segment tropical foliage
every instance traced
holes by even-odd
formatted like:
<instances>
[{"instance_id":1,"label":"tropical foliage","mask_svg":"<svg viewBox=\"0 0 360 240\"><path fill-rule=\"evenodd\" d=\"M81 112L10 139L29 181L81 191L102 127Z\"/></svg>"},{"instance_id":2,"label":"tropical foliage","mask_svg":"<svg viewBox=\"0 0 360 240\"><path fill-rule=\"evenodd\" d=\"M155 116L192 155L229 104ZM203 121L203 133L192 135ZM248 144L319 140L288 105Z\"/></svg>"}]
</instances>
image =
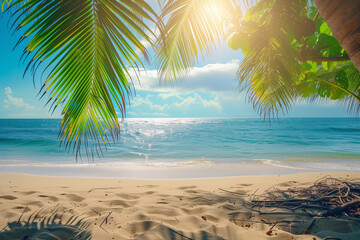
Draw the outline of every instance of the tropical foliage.
<instances>
[{"instance_id":1,"label":"tropical foliage","mask_svg":"<svg viewBox=\"0 0 360 240\"><path fill-rule=\"evenodd\" d=\"M226 33L224 26L224 19L226 19L234 14L234 7L240 3L236 0L201 0L197 1L193 0L169 0L163 1L162 18L166 22L165 26L164 35L160 37L159 42L161 47L157 49L157 53L156 57L161 76L166 81L171 81L183 77L187 70L196 63L200 56L203 57L210 55L223 40Z\"/></svg>"},{"instance_id":2,"label":"tropical foliage","mask_svg":"<svg viewBox=\"0 0 360 240\"><path fill-rule=\"evenodd\" d=\"M261 1L249 10L239 24L234 26L233 34L229 41L229 46L233 48L241 47L245 57L238 70L239 82L242 88L247 90L250 101L259 112L268 116L277 114L281 110L285 111L290 108L292 103L306 97L310 101L327 98L347 104L350 112L357 114L360 109L360 73L350 61L348 55L333 36L326 22L317 14L317 10L309 1L303 0L296 1L274 0Z\"/></svg>"},{"instance_id":3,"label":"tropical foliage","mask_svg":"<svg viewBox=\"0 0 360 240\"><path fill-rule=\"evenodd\" d=\"M48 102L54 110L61 104L63 105L60 135L61 141L68 147L78 154L82 151L80 146L84 146L89 158L95 153L101 155L101 146L109 143L108 134L115 140L119 135L120 131L116 108L124 115L126 102L133 92L129 68L137 68L141 63L139 52L148 58L148 54L144 42L154 45L157 37L149 27L149 23L158 25L158 16L144 0L129 0L125 1L109 0L78 0L74 1L64 0L60 1L38 0L18 0L11 2L7 10L12 11L14 31L21 31L22 35L17 44L27 40L23 57L28 60L26 71L31 70L34 75L36 70L42 63L46 62L45 70L50 69L47 73L47 77L40 90L41 97L48 96Z\"/></svg>"},{"instance_id":4,"label":"tropical foliage","mask_svg":"<svg viewBox=\"0 0 360 240\"><path fill-rule=\"evenodd\" d=\"M334 37L329 28L310 1L304 0L158 0L162 8L162 13L159 17L145 0L0 0L3 9L11 13L13 30L23 33L17 45L21 46L25 44L23 58L28 61L26 70L35 75L37 69L42 69L47 78L40 89L41 97L47 97L51 108L55 109L61 104L63 117L59 136L65 146L79 154L83 145L88 156L101 155L101 146L109 144L108 135L115 141L120 132L116 109L125 117L125 107L134 90L129 69L143 67L142 56L148 59L147 45L152 46L156 53L155 58L162 78L167 82L183 77L190 68L194 66L200 57L208 56L223 42L228 38L229 47L235 50L240 49L245 57L239 67L237 74L241 91L246 91L250 102L257 111L264 116L275 116L280 112L287 112L294 102L304 99L315 101L326 99L336 100L348 106L350 112L358 113L360 109L360 73L349 60L347 54ZM159 29L159 34L155 35L155 29ZM243 9L248 9L243 17Z\"/></svg>"},{"instance_id":5,"label":"tropical foliage","mask_svg":"<svg viewBox=\"0 0 360 240\"><path fill-rule=\"evenodd\" d=\"M265 117L275 116L280 112L286 113L296 101L306 100L311 102L326 99L331 99L346 105L351 113L358 114L360 109L360 74L338 42L333 36L326 22L318 15L317 10L310 1L302 0L291 1L285 0L269 0L253 1L213 0L189 1L175 1L178 5L169 5L163 13L169 20L166 24L167 34L171 36L165 39L165 49L161 49L157 57L160 63L160 70L163 74L165 80L179 77L195 63L199 53L205 56L216 48L216 40L220 41L230 35L228 42L229 47L235 50L240 49L245 57L238 69L238 75L240 91L246 91L249 100L257 111ZM222 6L221 15L209 18L209 14L196 14L197 10L191 8L196 4L196 8L209 9L208 5ZM196 18L190 18L183 12L188 12L190 16L196 15ZM248 9L243 17L241 9ZM175 27L174 33L168 32Z\"/></svg>"}]
</instances>

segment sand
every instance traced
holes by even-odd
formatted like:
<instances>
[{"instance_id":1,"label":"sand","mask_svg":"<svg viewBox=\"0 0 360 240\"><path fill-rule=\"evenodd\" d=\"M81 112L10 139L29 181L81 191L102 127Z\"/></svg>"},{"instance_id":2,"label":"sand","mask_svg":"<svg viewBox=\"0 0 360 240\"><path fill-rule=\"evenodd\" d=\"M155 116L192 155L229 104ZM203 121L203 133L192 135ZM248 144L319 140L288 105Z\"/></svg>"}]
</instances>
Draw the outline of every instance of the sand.
<instances>
[{"instance_id":1,"label":"sand","mask_svg":"<svg viewBox=\"0 0 360 240\"><path fill-rule=\"evenodd\" d=\"M256 191L261 192L272 186L282 188L311 186L318 178L328 175L346 180L360 181L360 173L303 173L292 175L282 175L176 180L146 180L99 178L49 177L19 174L0 174L0 239L85 239L89 238L98 240L113 239L137 239L146 240L179 239L213 240L228 239L232 240L251 239L259 240L264 239L323 239L329 236L336 237L343 240L350 239L360 239L360 222L341 219L323 219L316 222L309 234L302 234L308 222L290 226L276 225L272 230L271 236L265 234L277 220L288 217L280 213L261 216L243 206L245 201ZM219 188L239 193L233 194L220 190Z\"/></svg>"}]
</instances>

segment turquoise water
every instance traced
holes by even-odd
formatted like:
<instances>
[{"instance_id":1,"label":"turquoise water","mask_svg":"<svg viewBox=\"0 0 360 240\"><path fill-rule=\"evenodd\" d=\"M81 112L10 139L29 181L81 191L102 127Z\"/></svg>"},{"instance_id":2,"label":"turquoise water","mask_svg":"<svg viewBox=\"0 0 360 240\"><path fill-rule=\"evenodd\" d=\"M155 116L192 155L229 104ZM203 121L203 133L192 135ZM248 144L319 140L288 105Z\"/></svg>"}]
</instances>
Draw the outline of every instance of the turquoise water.
<instances>
[{"instance_id":1,"label":"turquoise water","mask_svg":"<svg viewBox=\"0 0 360 240\"><path fill-rule=\"evenodd\" d=\"M76 160L74 155L59 147L58 134L60 120L56 119L0 119L0 172L19 172L55 175L105 176L159 178L173 177L178 178L187 173L185 177L209 177L241 175L290 173L312 171L360 171L360 119L354 118L287 118L269 122L258 119L224 118L200 118L198 119L126 119L121 124L121 136L119 142L112 144L102 158L89 163L87 159L80 159Z\"/></svg>"}]
</instances>

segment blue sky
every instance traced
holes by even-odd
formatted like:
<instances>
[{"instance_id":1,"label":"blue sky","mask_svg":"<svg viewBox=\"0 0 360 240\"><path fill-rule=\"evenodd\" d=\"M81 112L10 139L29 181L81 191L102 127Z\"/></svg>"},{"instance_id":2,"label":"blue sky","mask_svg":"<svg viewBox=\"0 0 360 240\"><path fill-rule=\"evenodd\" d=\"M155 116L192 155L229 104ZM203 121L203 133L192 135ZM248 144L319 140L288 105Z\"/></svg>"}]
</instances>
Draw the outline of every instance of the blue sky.
<instances>
[{"instance_id":1,"label":"blue sky","mask_svg":"<svg viewBox=\"0 0 360 240\"><path fill-rule=\"evenodd\" d=\"M141 71L140 78L141 85L135 82L136 94L127 108L127 117L134 117L138 118L145 117L258 117L258 115L245 100L245 94L239 94L235 75L237 67L243 57L240 50L234 51L228 48L225 42L214 55L198 62L194 68L190 70L187 77L171 86L160 84L155 66L147 65L147 72ZM35 86L34 88L32 75L28 74L23 78L23 73L27 64L20 61L22 47L12 50L19 36L20 35L12 35L7 24L9 15L0 16L0 104L0 118L61 118L60 111L56 111L52 116L44 105L47 99L39 100L38 92L40 85L40 73L35 79ZM315 105L309 105L305 103L296 104L286 117L338 117L349 116L344 108L337 105L333 102L329 102Z\"/></svg>"}]
</instances>

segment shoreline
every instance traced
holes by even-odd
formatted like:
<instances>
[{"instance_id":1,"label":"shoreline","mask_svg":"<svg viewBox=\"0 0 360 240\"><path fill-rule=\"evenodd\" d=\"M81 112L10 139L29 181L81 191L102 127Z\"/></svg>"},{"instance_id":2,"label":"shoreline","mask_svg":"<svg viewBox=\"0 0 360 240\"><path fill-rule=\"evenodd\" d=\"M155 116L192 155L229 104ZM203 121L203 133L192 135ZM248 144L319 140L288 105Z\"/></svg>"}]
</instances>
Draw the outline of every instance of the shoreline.
<instances>
[{"instance_id":1,"label":"shoreline","mask_svg":"<svg viewBox=\"0 0 360 240\"><path fill-rule=\"evenodd\" d=\"M257 223L259 216L244 207L244 201L248 200L254 192L261 193L272 187L282 189L311 186L317 179L330 175L335 178L360 182L360 174L356 172L315 172L280 175L246 176L190 179L148 179L69 177L43 176L23 174L0 173L0 229L5 229L0 235L0 239L17 239L4 237L14 226L16 222L33 221L37 223L43 219L50 221L49 227L54 227L53 232L60 234L61 239L66 239L66 227L58 223L54 214L61 217L64 222L72 217L78 217L84 222L78 226L89 226L83 231L87 230L93 239L114 239L123 240L136 239L140 240L183 239L179 233L191 239L221 239L276 239L319 240L329 236L352 240L359 239L360 235L360 223L353 222L349 225L341 219L326 219L326 223L318 220L310 234L301 234L293 229L291 234L280 226L275 226L271 237L265 234L277 219L281 219L282 214L272 214L267 223ZM46 234L46 229L41 227L35 231L19 228L12 232L15 236L20 238L32 234ZM35 213L40 210L42 218L34 219ZM254 223L247 222L249 213ZM232 194L223 190L236 193ZM231 218L240 220L232 221Z\"/></svg>"},{"instance_id":2,"label":"shoreline","mask_svg":"<svg viewBox=\"0 0 360 240\"><path fill-rule=\"evenodd\" d=\"M358 172L360 175L360 170L356 161L350 161L346 163L349 165L334 162L332 165L327 165L327 162L313 162L299 161L294 163L302 165L289 165L288 161L280 161L268 159L257 159L248 161L241 161L237 163L229 162L213 162L205 160L199 160L172 162L146 162L142 161L134 162L110 162L88 163L81 163L65 162L63 163L41 162L10 164L0 164L0 174L4 173L25 174L32 174L44 176L71 177L112 178L142 179L144 180L167 179L192 179L215 178L247 176L285 175L302 173L331 172Z\"/></svg>"}]
</instances>

